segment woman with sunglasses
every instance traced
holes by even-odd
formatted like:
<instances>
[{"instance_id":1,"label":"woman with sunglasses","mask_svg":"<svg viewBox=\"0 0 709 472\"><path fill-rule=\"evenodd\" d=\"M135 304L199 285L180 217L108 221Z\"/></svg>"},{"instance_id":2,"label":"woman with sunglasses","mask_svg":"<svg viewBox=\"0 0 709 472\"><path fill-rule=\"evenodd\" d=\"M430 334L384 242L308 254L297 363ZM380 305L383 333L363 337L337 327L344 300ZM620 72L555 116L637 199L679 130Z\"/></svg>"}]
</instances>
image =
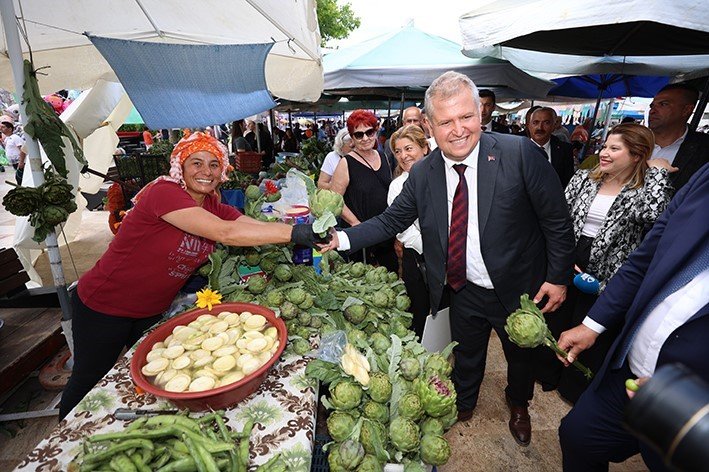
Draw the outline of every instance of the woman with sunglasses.
<instances>
[{"instance_id":1,"label":"woman with sunglasses","mask_svg":"<svg viewBox=\"0 0 709 472\"><path fill-rule=\"evenodd\" d=\"M345 204L342 214L344 222L352 226L383 213L387 207L387 195L391 177L391 170L386 158L376 150L377 142L378 120L372 112L364 110L355 110L347 119L347 128L353 140L353 149L341 159L333 175L331 189L343 195ZM398 262L391 239L366 249L366 263L381 265L394 272L398 272ZM351 254L352 260L363 260L363 253Z\"/></svg>"}]
</instances>

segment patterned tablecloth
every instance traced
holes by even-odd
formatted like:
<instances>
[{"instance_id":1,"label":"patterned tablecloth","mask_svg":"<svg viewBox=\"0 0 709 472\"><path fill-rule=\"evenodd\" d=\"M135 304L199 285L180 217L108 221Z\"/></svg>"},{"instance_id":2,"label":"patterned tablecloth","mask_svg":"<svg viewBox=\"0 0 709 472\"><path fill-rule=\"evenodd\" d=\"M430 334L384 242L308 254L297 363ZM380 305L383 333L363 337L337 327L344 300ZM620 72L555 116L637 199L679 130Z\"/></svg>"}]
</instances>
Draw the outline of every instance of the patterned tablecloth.
<instances>
[{"instance_id":1,"label":"patterned tablecloth","mask_svg":"<svg viewBox=\"0 0 709 472\"><path fill-rule=\"evenodd\" d=\"M251 436L250 455L250 465L252 469L265 462L277 452L281 453L290 470L308 472L310 467L314 437L318 382L304 376L307 360L300 356L284 354L272 368L259 390L235 406L226 411L227 427L240 430L249 418L256 423ZM102 379L64 420L16 467L17 471L47 472L66 471L70 462L79 453L83 438L95 434L122 430L128 423L114 418L112 413L118 408L172 409L171 404L150 394L136 394L129 370L130 360L135 350L131 350L117 362L113 369Z\"/></svg>"}]
</instances>

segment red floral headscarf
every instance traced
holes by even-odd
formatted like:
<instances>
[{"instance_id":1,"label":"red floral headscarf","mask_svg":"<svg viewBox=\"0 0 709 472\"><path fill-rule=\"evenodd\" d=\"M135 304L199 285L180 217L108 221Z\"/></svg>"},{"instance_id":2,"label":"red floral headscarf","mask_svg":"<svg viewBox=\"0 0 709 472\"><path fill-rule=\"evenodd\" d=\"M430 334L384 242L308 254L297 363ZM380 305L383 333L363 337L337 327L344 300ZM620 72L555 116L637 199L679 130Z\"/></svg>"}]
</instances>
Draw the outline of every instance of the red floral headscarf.
<instances>
[{"instance_id":1,"label":"red floral headscarf","mask_svg":"<svg viewBox=\"0 0 709 472\"><path fill-rule=\"evenodd\" d=\"M136 194L132 200L135 205L147 189L157 182L163 180L174 182L180 184L183 189L186 189L182 170L182 166L185 160L191 155L197 152L204 151L211 153L219 159L221 172L220 181L224 182L228 180L228 174L233 169L228 160L228 151L225 145L215 138L205 133L201 132L190 133L189 130L184 130L182 139L177 143L172 152L170 159L170 163L171 167L168 175L159 177L148 184Z\"/></svg>"}]
</instances>

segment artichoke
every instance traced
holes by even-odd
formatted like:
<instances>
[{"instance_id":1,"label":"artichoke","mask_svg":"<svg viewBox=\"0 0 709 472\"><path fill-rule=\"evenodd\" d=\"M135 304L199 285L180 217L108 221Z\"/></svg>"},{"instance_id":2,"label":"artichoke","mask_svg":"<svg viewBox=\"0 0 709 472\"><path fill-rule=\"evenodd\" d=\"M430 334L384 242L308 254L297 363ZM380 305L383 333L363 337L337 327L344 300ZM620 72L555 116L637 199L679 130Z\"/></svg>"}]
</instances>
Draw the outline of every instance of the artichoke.
<instances>
[{"instance_id":1,"label":"artichoke","mask_svg":"<svg viewBox=\"0 0 709 472\"><path fill-rule=\"evenodd\" d=\"M272 290L266 294L265 302L267 306L272 307L280 307L284 302L285 298L282 291L277 290Z\"/></svg>"},{"instance_id":2,"label":"artichoke","mask_svg":"<svg viewBox=\"0 0 709 472\"><path fill-rule=\"evenodd\" d=\"M349 305L344 311L344 316L351 324L357 325L361 323L365 318L367 314L366 306L362 305Z\"/></svg>"},{"instance_id":3,"label":"artichoke","mask_svg":"<svg viewBox=\"0 0 709 472\"><path fill-rule=\"evenodd\" d=\"M343 380L334 386L331 384L329 389L331 397L330 400L334 407L339 410L349 410L356 407L361 403L362 397L362 389L360 385L354 381L348 380Z\"/></svg>"},{"instance_id":4,"label":"artichoke","mask_svg":"<svg viewBox=\"0 0 709 472\"><path fill-rule=\"evenodd\" d=\"M261 260L261 256L259 252L255 250L250 250L248 251L247 251L244 257L245 257L245 261L248 266L258 266Z\"/></svg>"},{"instance_id":5,"label":"artichoke","mask_svg":"<svg viewBox=\"0 0 709 472\"><path fill-rule=\"evenodd\" d=\"M399 399L398 408L398 412L399 416L409 419L413 421L418 421L422 417L424 412L420 399L416 393L407 393Z\"/></svg>"},{"instance_id":6,"label":"artichoke","mask_svg":"<svg viewBox=\"0 0 709 472\"><path fill-rule=\"evenodd\" d=\"M275 267L274 273L274 277L281 282L285 282L289 281L292 277L292 270L290 266L286 264L280 264Z\"/></svg>"},{"instance_id":7,"label":"artichoke","mask_svg":"<svg viewBox=\"0 0 709 472\"><path fill-rule=\"evenodd\" d=\"M373 401L366 401L362 409L363 415L367 418L378 421L384 424L388 423L389 419L389 411L386 405Z\"/></svg>"},{"instance_id":8,"label":"artichoke","mask_svg":"<svg viewBox=\"0 0 709 472\"><path fill-rule=\"evenodd\" d=\"M390 399L392 391L392 385L387 374L380 372L376 372L370 376L370 379L368 391L369 397L373 400L380 403L385 403Z\"/></svg>"},{"instance_id":9,"label":"artichoke","mask_svg":"<svg viewBox=\"0 0 709 472\"><path fill-rule=\"evenodd\" d=\"M410 298L406 295L397 295L395 301L395 305L398 310L405 311L410 307L411 303L411 302Z\"/></svg>"},{"instance_id":10,"label":"artichoke","mask_svg":"<svg viewBox=\"0 0 709 472\"><path fill-rule=\"evenodd\" d=\"M374 455L366 454L356 470L356 472L383 472L383 466Z\"/></svg>"},{"instance_id":11,"label":"artichoke","mask_svg":"<svg viewBox=\"0 0 709 472\"><path fill-rule=\"evenodd\" d=\"M47 181L38 187L38 189L41 193L44 200L50 204L63 206L67 202L74 199L72 191L73 187L65 180L57 178Z\"/></svg>"},{"instance_id":12,"label":"artichoke","mask_svg":"<svg viewBox=\"0 0 709 472\"><path fill-rule=\"evenodd\" d=\"M311 322L309 323L309 327L316 329L320 329L322 327L323 323L322 319L318 316L312 316Z\"/></svg>"},{"instance_id":13,"label":"artichoke","mask_svg":"<svg viewBox=\"0 0 709 472\"><path fill-rule=\"evenodd\" d=\"M360 435L360 440L367 454L376 455L376 448L385 448L386 438L386 430L383 424L377 421L366 419L362 423Z\"/></svg>"},{"instance_id":14,"label":"artichoke","mask_svg":"<svg viewBox=\"0 0 709 472\"><path fill-rule=\"evenodd\" d=\"M418 377L421 371L420 367L420 363L418 359L412 358L402 358L399 365L401 375L405 379L411 381Z\"/></svg>"},{"instance_id":15,"label":"artichoke","mask_svg":"<svg viewBox=\"0 0 709 472\"><path fill-rule=\"evenodd\" d=\"M260 198L261 196L261 192L258 186L254 185L249 185L246 190L245 193L245 197L250 200L256 200Z\"/></svg>"},{"instance_id":16,"label":"artichoke","mask_svg":"<svg viewBox=\"0 0 709 472\"><path fill-rule=\"evenodd\" d=\"M400 279L399 278L398 274L395 272L388 272L388 281L389 283L393 283Z\"/></svg>"},{"instance_id":17,"label":"artichoke","mask_svg":"<svg viewBox=\"0 0 709 472\"><path fill-rule=\"evenodd\" d=\"M353 470L361 463L365 455L364 448L360 442L349 439L340 444L339 451L339 463L347 470Z\"/></svg>"},{"instance_id":18,"label":"artichoke","mask_svg":"<svg viewBox=\"0 0 709 472\"><path fill-rule=\"evenodd\" d=\"M420 452L422 461L425 463L438 466L443 465L447 462L451 454L450 446L445 438L439 435L425 434L420 442Z\"/></svg>"},{"instance_id":19,"label":"artichoke","mask_svg":"<svg viewBox=\"0 0 709 472\"><path fill-rule=\"evenodd\" d=\"M294 304L289 301L284 301L280 306L280 314L282 318L286 320L290 320L295 319L298 314L298 308Z\"/></svg>"},{"instance_id":20,"label":"artichoke","mask_svg":"<svg viewBox=\"0 0 709 472\"><path fill-rule=\"evenodd\" d=\"M28 216L39 208L41 201L41 196L39 191L35 188L18 186L8 191L2 202L4 207L12 214L16 216Z\"/></svg>"},{"instance_id":21,"label":"artichoke","mask_svg":"<svg viewBox=\"0 0 709 472\"><path fill-rule=\"evenodd\" d=\"M52 227L56 226L66 221L69 215L67 211L62 207L55 205L46 205L41 211L42 217L46 225Z\"/></svg>"},{"instance_id":22,"label":"artichoke","mask_svg":"<svg viewBox=\"0 0 709 472\"><path fill-rule=\"evenodd\" d=\"M406 318L402 317L398 317L393 319L390 326L391 333L401 338L405 337L409 334L409 330L407 326L408 322Z\"/></svg>"},{"instance_id":23,"label":"artichoke","mask_svg":"<svg viewBox=\"0 0 709 472\"><path fill-rule=\"evenodd\" d=\"M413 452L419 448L419 427L412 421L401 416L392 420L389 426L389 437L391 442L399 451L406 452Z\"/></svg>"},{"instance_id":24,"label":"artichoke","mask_svg":"<svg viewBox=\"0 0 709 472\"><path fill-rule=\"evenodd\" d=\"M357 278L358 278L362 277L365 273L366 269L366 265L364 263L360 262L355 262L349 269L349 273L352 277Z\"/></svg>"},{"instance_id":25,"label":"artichoke","mask_svg":"<svg viewBox=\"0 0 709 472\"><path fill-rule=\"evenodd\" d=\"M328 209L335 217L339 217L342 211L344 205L343 196L336 192L325 189L318 189L310 200L310 208L313 215L317 218L321 217Z\"/></svg>"},{"instance_id":26,"label":"artichoke","mask_svg":"<svg viewBox=\"0 0 709 472\"><path fill-rule=\"evenodd\" d=\"M70 214L74 212L78 209L78 207L74 200L69 200L59 206L63 208Z\"/></svg>"},{"instance_id":27,"label":"artichoke","mask_svg":"<svg viewBox=\"0 0 709 472\"><path fill-rule=\"evenodd\" d=\"M281 195L280 191L277 191L273 193L266 194L265 201L271 203L275 202L281 199Z\"/></svg>"},{"instance_id":28,"label":"artichoke","mask_svg":"<svg viewBox=\"0 0 709 472\"><path fill-rule=\"evenodd\" d=\"M349 413L342 411L333 411L329 416L326 423L327 423L328 432L334 441L340 442L345 440L350 434L356 423L356 420Z\"/></svg>"},{"instance_id":29,"label":"artichoke","mask_svg":"<svg viewBox=\"0 0 709 472\"><path fill-rule=\"evenodd\" d=\"M419 424L421 432L424 435L430 434L433 435L444 435L444 426L442 421L438 418L427 417ZM457 409L456 414L457 416Z\"/></svg>"},{"instance_id":30,"label":"artichoke","mask_svg":"<svg viewBox=\"0 0 709 472\"><path fill-rule=\"evenodd\" d=\"M293 351L298 355L305 356L311 349L310 343L306 339L299 337L292 341Z\"/></svg>"},{"instance_id":31,"label":"artichoke","mask_svg":"<svg viewBox=\"0 0 709 472\"><path fill-rule=\"evenodd\" d=\"M297 318L299 322L302 326L307 326L311 323L312 319L312 315L308 312L301 312L298 316Z\"/></svg>"},{"instance_id":32,"label":"artichoke","mask_svg":"<svg viewBox=\"0 0 709 472\"><path fill-rule=\"evenodd\" d=\"M259 275L255 275L250 277L247 282L247 288L250 293L256 294L260 294L265 290L267 286L267 282L264 277Z\"/></svg>"},{"instance_id":33,"label":"artichoke","mask_svg":"<svg viewBox=\"0 0 709 472\"><path fill-rule=\"evenodd\" d=\"M404 465L403 472L427 472L426 468L421 462L417 461L409 461Z\"/></svg>"},{"instance_id":34,"label":"artichoke","mask_svg":"<svg viewBox=\"0 0 709 472\"><path fill-rule=\"evenodd\" d=\"M297 287L289 289L286 293L286 299L295 305L299 305L305 301L307 293L302 288Z\"/></svg>"},{"instance_id":35,"label":"artichoke","mask_svg":"<svg viewBox=\"0 0 709 472\"><path fill-rule=\"evenodd\" d=\"M389 299L386 293L382 291L377 291L372 295L371 299L373 304L377 307L384 308L389 305ZM368 274L373 273L369 272Z\"/></svg>"},{"instance_id":36,"label":"artichoke","mask_svg":"<svg viewBox=\"0 0 709 472\"><path fill-rule=\"evenodd\" d=\"M445 415L455 408L456 400L457 396L451 381L446 379L442 379L436 375L432 375L427 381L420 378L415 379L413 385L414 390L418 395L424 410L429 416L436 417L440 417Z\"/></svg>"},{"instance_id":37,"label":"artichoke","mask_svg":"<svg viewBox=\"0 0 709 472\"><path fill-rule=\"evenodd\" d=\"M374 285L379 283L380 282L378 273L374 270L369 270L364 273L364 277L365 281L368 285Z\"/></svg>"},{"instance_id":38,"label":"artichoke","mask_svg":"<svg viewBox=\"0 0 709 472\"><path fill-rule=\"evenodd\" d=\"M308 293L306 293L306 295L303 301L304 302L298 303L298 307L304 310L311 309L314 305L314 301L313 296Z\"/></svg>"},{"instance_id":39,"label":"artichoke","mask_svg":"<svg viewBox=\"0 0 709 472\"><path fill-rule=\"evenodd\" d=\"M506 321L505 330L514 343L523 348L534 348L544 343L548 333L548 329L544 320L535 314L520 309L509 315Z\"/></svg>"},{"instance_id":40,"label":"artichoke","mask_svg":"<svg viewBox=\"0 0 709 472\"><path fill-rule=\"evenodd\" d=\"M347 332L347 337L349 342L354 345L363 344L367 344L367 338L366 334L362 331L358 329L352 329Z\"/></svg>"},{"instance_id":41,"label":"artichoke","mask_svg":"<svg viewBox=\"0 0 709 472\"><path fill-rule=\"evenodd\" d=\"M276 259L272 257L262 257L260 262L259 265L263 271L269 274L273 273L278 264Z\"/></svg>"},{"instance_id":42,"label":"artichoke","mask_svg":"<svg viewBox=\"0 0 709 472\"><path fill-rule=\"evenodd\" d=\"M348 470L342 465L341 461L340 452L338 447L331 447L328 454L328 460L329 470L333 472L345 472Z\"/></svg>"},{"instance_id":43,"label":"artichoke","mask_svg":"<svg viewBox=\"0 0 709 472\"><path fill-rule=\"evenodd\" d=\"M374 351L378 354L384 354L391 345L390 339L386 336L380 333L373 333L370 337L369 341Z\"/></svg>"},{"instance_id":44,"label":"artichoke","mask_svg":"<svg viewBox=\"0 0 709 472\"><path fill-rule=\"evenodd\" d=\"M457 421L457 417L458 413L457 408L451 407L447 413L442 416L438 418L441 422L445 430L451 428Z\"/></svg>"},{"instance_id":45,"label":"artichoke","mask_svg":"<svg viewBox=\"0 0 709 472\"><path fill-rule=\"evenodd\" d=\"M429 356L426 360L424 364L424 371L428 376L433 375L438 375L442 377L449 377L452 371L452 367L449 361L438 353L434 353Z\"/></svg>"}]
</instances>

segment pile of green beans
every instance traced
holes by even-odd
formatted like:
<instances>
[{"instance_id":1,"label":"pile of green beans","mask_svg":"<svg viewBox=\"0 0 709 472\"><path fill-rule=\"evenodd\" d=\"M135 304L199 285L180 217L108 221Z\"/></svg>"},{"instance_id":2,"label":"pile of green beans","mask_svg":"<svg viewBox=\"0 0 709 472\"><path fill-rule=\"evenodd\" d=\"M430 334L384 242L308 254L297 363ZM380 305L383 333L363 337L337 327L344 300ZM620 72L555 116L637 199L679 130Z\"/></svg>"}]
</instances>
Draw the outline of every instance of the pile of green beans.
<instances>
[{"instance_id":1,"label":"pile of green beans","mask_svg":"<svg viewBox=\"0 0 709 472\"><path fill-rule=\"evenodd\" d=\"M87 471L134 472L246 472L249 464L249 440L254 422L248 421L241 432L229 432L221 412L213 412L199 418L193 418L183 415L161 415L148 418L144 417L134 421L120 432L93 435L84 441L82 453L74 460L69 470ZM258 472L281 472L287 469L278 455L259 468Z\"/></svg>"}]
</instances>

